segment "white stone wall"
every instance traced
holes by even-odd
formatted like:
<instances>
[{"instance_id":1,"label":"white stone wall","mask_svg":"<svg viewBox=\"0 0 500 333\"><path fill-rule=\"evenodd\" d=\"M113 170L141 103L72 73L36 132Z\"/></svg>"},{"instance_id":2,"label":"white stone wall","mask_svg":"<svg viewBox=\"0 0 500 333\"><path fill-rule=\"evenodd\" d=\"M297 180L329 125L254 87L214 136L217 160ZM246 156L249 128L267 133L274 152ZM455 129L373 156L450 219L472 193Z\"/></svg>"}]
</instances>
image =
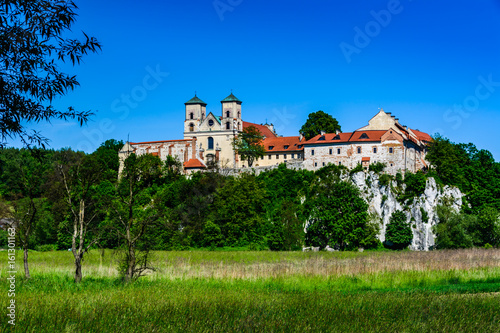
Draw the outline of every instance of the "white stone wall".
<instances>
[{"instance_id":1,"label":"white stone wall","mask_svg":"<svg viewBox=\"0 0 500 333\"><path fill-rule=\"evenodd\" d=\"M259 160L254 161L254 166L257 167L273 166L278 165L281 163L294 163L303 161L303 151L277 151L275 152L267 152L263 157L258 159Z\"/></svg>"},{"instance_id":2,"label":"white stone wall","mask_svg":"<svg viewBox=\"0 0 500 333\"><path fill-rule=\"evenodd\" d=\"M407 171L415 172L415 158L416 153L414 147L409 150L398 140L387 140L383 142L365 142L343 143L331 143L312 145L308 145L304 147L304 163L305 167L311 170L316 170L330 163L337 165L341 164L351 169L362 163L362 157L370 157L370 164L378 162L386 163L385 173L394 174ZM376 148L376 153L373 149ZM360 153L358 151L359 147Z\"/></svg>"}]
</instances>

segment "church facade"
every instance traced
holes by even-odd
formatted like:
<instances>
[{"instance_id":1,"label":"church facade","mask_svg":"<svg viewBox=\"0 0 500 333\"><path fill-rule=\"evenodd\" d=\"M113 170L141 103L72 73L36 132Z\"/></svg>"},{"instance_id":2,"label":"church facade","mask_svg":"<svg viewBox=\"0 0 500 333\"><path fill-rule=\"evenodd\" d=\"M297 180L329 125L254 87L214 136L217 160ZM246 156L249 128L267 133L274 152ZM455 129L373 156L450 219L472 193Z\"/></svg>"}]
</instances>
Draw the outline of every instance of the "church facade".
<instances>
[{"instance_id":1,"label":"church facade","mask_svg":"<svg viewBox=\"0 0 500 333\"><path fill-rule=\"evenodd\" d=\"M184 138L179 140L150 141L146 142L127 142L119 153L121 169L124 160L131 152L138 155L149 154L157 156L164 160L170 155L182 163L186 174L214 167L238 169L248 167L246 161L242 161L233 148L232 142L246 127L253 126L259 130L264 138L262 143L265 149L265 156L254 161L253 167L271 166L282 163L297 162L304 168L311 170L318 169L331 163L352 168L361 163L366 168L372 163L381 162L386 164L385 171L391 174L398 172L414 172L428 166L425 160L427 143L431 141L431 137L427 134L400 124L398 119L382 109L369 121L368 125L352 132L342 133L321 133L307 141L301 136L282 137L276 133L272 124L257 124L243 121L242 102L232 93L221 101L221 113L217 115L206 111L207 104L196 96L185 103Z\"/></svg>"}]
</instances>

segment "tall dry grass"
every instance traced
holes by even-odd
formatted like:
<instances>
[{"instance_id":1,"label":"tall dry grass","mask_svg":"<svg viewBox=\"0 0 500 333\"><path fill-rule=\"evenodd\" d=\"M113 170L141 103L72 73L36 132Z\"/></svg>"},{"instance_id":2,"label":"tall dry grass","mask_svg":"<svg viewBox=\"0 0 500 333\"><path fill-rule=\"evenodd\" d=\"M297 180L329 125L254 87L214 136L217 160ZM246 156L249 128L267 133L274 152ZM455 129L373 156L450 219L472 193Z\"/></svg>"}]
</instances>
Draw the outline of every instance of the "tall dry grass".
<instances>
[{"instance_id":1,"label":"tall dry grass","mask_svg":"<svg viewBox=\"0 0 500 333\"><path fill-rule=\"evenodd\" d=\"M241 279L285 278L290 276L313 277L324 277L370 275L397 272L469 271L473 271L487 268L500 272L500 249L465 249L463 250L448 250L424 252L412 252L408 251L396 252L328 253L274 252L219 252L199 251L171 252L163 251L154 253L153 266L158 269L148 275L150 279L184 279L188 278ZM33 274L55 274L72 275L73 270L71 253L63 252L30 253L30 266ZM87 255L83 264L84 277L117 277L118 252L108 250L103 252L96 250ZM0 262L2 275L6 273L6 259ZM23 265L19 257L18 264Z\"/></svg>"}]
</instances>

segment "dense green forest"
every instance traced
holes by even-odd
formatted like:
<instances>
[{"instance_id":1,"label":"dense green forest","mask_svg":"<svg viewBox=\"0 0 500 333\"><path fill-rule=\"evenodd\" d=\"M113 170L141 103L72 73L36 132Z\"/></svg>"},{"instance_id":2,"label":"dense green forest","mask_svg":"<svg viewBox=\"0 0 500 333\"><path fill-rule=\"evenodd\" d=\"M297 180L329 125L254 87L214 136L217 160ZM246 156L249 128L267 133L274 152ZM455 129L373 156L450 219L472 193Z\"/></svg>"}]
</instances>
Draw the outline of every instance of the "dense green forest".
<instances>
[{"instance_id":1,"label":"dense green forest","mask_svg":"<svg viewBox=\"0 0 500 333\"><path fill-rule=\"evenodd\" d=\"M166 250L235 248L258 250L299 250L304 246L335 247L341 250L383 247L376 237L379 230L378 221L368 214L368 206L355 186L341 179L340 173L349 171L332 165L313 171L287 169L285 165L258 175L243 173L240 177L225 176L218 172L196 173L189 177L182 174L181 165L173 159L162 161L153 155L131 156L126 160L123 174L118 178L118 151L124 143L109 139L91 154L69 150L17 149L0 149L0 217L19 221L18 237L21 245L35 250L57 250L78 249L82 255L89 248L123 248L138 270L147 260L138 253L144 250ZM440 222L435 228L437 248L460 248L478 246L499 246L498 213L500 209L500 166L488 151L478 150L471 144L455 144L442 137L436 137L429 147L428 159L434 167L424 172L393 177L386 175L380 177L380 184L405 184L398 200L407 201L423 193L426 177L434 177L438 183L457 186L466 196L462 210L456 213L444 205L436 208ZM394 242L393 248L404 248L412 242L406 225L396 211L385 236ZM0 239L0 246L6 246L7 236L3 229ZM370 170L383 173L383 165L373 165Z\"/></svg>"}]
</instances>

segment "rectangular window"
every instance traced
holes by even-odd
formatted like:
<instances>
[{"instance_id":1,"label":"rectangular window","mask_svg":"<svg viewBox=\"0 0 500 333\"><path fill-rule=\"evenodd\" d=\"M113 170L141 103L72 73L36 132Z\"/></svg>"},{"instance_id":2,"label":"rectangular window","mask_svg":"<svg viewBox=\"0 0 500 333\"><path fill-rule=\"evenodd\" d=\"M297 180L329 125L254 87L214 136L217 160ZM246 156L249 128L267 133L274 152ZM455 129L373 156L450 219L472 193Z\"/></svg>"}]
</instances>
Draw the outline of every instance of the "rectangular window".
<instances>
[{"instance_id":1,"label":"rectangular window","mask_svg":"<svg viewBox=\"0 0 500 333\"><path fill-rule=\"evenodd\" d=\"M272 157L271 155L268 155L268 156L269 161Z\"/></svg>"},{"instance_id":2,"label":"rectangular window","mask_svg":"<svg viewBox=\"0 0 500 333\"><path fill-rule=\"evenodd\" d=\"M329 149L329 154L332 155L332 149Z\"/></svg>"},{"instance_id":3,"label":"rectangular window","mask_svg":"<svg viewBox=\"0 0 500 333\"><path fill-rule=\"evenodd\" d=\"M315 149L311 150L311 155L314 156L314 150Z\"/></svg>"},{"instance_id":4,"label":"rectangular window","mask_svg":"<svg viewBox=\"0 0 500 333\"><path fill-rule=\"evenodd\" d=\"M338 164L341 165L342 165L341 161L339 161Z\"/></svg>"},{"instance_id":5,"label":"rectangular window","mask_svg":"<svg viewBox=\"0 0 500 333\"><path fill-rule=\"evenodd\" d=\"M373 153L377 153L377 148L375 147L373 147Z\"/></svg>"},{"instance_id":6,"label":"rectangular window","mask_svg":"<svg viewBox=\"0 0 500 333\"><path fill-rule=\"evenodd\" d=\"M265 159L264 158L264 156L261 156L261 160Z\"/></svg>"},{"instance_id":7,"label":"rectangular window","mask_svg":"<svg viewBox=\"0 0 500 333\"><path fill-rule=\"evenodd\" d=\"M323 161L322 166L325 166L325 162L324 163Z\"/></svg>"},{"instance_id":8,"label":"rectangular window","mask_svg":"<svg viewBox=\"0 0 500 333\"><path fill-rule=\"evenodd\" d=\"M358 147L357 149L357 153L360 154L361 154L361 147Z\"/></svg>"},{"instance_id":9,"label":"rectangular window","mask_svg":"<svg viewBox=\"0 0 500 333\"><path fill-rule=\"evenodd\" d=\"M279 154L276 154L276 159L279 159Z\"/></svg>"},{"instance_id":10,"label":"rectangular window","mask_svg":"<svg viewBox=\"0 0 500 333\"><path fill-rule=\"evenodd\" d=\"M291 158L294 159L294 154L293 155L292 153Z\"/></svg>"},{"instance_id":11,"label":"rectangular window","mask_svg":"<svg viewBox=\"0 0 500 333\"><path fill-rule=\"evenodd\" d=\"M341 154L341 150L339 147L337 150L337 154Z\"/></svg>"},{"instance_id":12,"label":"rectangular window","mask_svg":"<svg viewBox=\"0 0 500 333\"><path fill-rule=\"evenodd\" d=\"M393 154L391 153L393 153L393 149L391 146L389 149L389 153Z\"/></svg>"},{"instance_id":13,"label":"rectangular window","mask_svg":"<svg viewBox=\"0 0 500 333\"><path fill-rule=\"evenodd\" d=\"M301 158L301 154L299 154L301 153L297 154L297 158L301 159L299 158Z\"/></svg>"},{"instance_id":14,"label":"rectangular window","mask_svg":"<svg viewBox=\"0 0 500 333\"><path fill-rule=\"evenodd\" d=\"M284 159L287 159L287 155L285 153L284 155Z\"/></svg>"},{"instance_id":15,"label":"rectangular window","mask_svg":"<svg viewBox=\"0 0 500 333\"><path fill-rule=\"evenodd\" d=\"M317 167L317 163L315 161L315 167Z\"/></svg>"}]
</instances>

